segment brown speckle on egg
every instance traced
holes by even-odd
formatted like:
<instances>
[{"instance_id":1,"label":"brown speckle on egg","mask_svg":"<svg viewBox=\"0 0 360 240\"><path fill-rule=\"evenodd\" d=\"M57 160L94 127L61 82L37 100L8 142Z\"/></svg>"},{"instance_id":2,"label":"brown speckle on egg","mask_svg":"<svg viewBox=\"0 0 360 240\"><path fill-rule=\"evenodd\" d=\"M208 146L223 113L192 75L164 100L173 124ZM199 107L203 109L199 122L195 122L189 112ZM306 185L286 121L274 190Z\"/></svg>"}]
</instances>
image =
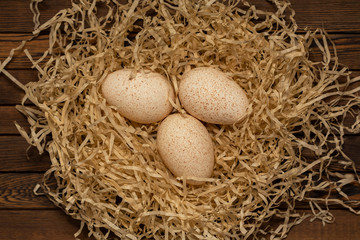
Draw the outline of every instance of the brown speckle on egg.
<instances>
[{"instance_id":1,"label":"brown speckle on egg","mask_svg":"<svg viewBox=\"0 0 360 240\"><path fill-rule=\"evenodd\" d=\"M120 114L129 119L136 122L145 124L157 122L165 118L174 109L168 99L175 101L175 96L173 88L169 81L165 77L158 73L141 71L136 74L135 78L131 78L132 74L132 69L122 69L124 70L119 70L108 75L102 85L102 94L109 104L116 107Z\"/></svg>"},{"instance_id":2,"label":"brown speckle on egg","mask_svg":"<svg viewBox=\"0 0 360 240\"><path fill-rule=\"evenodd\" d=\"M205 126L198 120L190 115L177 113L170 115L160 124L157 136L157 147L164 163L173 174L178 177L193 177L208 178L212 175L214 164L214 150L211 138ZM188 180L187 183L197 185L202 184L203 182L192 180Z\"/></svg>"},{"instance_id":3,"label":"brown speckle on egg","mask_svg":"<svg viewBox=\"0 0 360 240\"><path fill-rule=\"evenodd\" d=\"M193 116L205 122L217 124L232 124L242 119L246 114L249 103L245 92L236 82L231 79L224 73L214 68L208 67L198 67L184 74L179 87L179 99L185 110Z\"/></svg>"}]
</instances>

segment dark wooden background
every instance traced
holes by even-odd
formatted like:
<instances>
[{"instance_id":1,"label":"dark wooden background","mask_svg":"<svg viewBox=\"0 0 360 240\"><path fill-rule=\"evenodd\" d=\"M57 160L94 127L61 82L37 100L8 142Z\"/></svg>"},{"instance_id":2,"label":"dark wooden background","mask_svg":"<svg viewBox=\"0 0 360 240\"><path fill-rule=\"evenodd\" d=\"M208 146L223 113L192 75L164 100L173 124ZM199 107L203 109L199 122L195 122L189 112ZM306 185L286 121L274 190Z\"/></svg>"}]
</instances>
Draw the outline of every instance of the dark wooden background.
<instances>
[{"instance_id":1,"label":"dark wooden background","mask_svg":"<svg viewBox=\"0 0 360 240\"><path fill-rule=\"evenodd\" d=\"M73 239L73 235L78 229L79 223L59 210L44 196L38 197L33 194L33 187L40 182L43 174L50 166L47 156L38 156L35 150L30 151L32 158L28 161L25 154L28 144L18 133L14 125L14 120L26 126L25 118L15 110L15 105L20 103L23 92L7 79L4 75L0 73L0 239L51 239L56 240ZM296 18L301 28L308 27L312 28L323 27L327 30L337 46L340 62L348 66L354 72L354 76L360 75L360 0L292 0L293 6L297 13ZM0 0L0 62L8 56L10 50L18 45L21 40L28 38L33 28L32 17L29 7L29 1L23 0ZM360 239L360 217L345 210L339 206L332 206L332 212L336 218L336 222L323 227L320 221L311 222L307 220L300 225L293 228L288 236L289 240L316 240L335 239L339 240ZM8 71L24 83L36 80L36 72L30 69L30 65L23 53L17 53L15 58L7 67ZM40 6L42 23L49 18L59 10L71 5L69 0L45 0ZM360 167L360 135L347 135L345 150ZM39 56L46 48L47 38L45 34L29 44L28 49L33 56ZM360 195L354 190L352 198L360 200ZM261 0L254 1L259 6L267 5ZM303 211L310 212L306 207L302 205ZM82 239L86 239L86 234L82 234Z\"/></svg>"}]
</instances>

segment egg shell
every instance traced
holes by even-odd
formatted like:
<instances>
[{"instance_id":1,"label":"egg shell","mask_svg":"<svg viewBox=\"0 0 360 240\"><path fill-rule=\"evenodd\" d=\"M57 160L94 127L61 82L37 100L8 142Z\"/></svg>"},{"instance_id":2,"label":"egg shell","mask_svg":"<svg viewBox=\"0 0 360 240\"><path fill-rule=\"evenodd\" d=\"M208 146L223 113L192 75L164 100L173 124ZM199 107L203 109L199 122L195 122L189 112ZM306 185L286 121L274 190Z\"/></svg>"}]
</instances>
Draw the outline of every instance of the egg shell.
<instances>
[{"instance_id":1,"label":"egg shell","mask_svg":"<svg viewBox=\"0 0 360 240\"><path fill-rule=\"evenodd\" d=\"M245 92L238 84L224 73L217 69L209 67L199 67L191 70L184 74L180 83L179 90L179 98L181 103L185 110L193 116L205 122L216 124L232 124L242 119L246 114L249 102Z\"/></svg>"},{"instance_id":2,"label":"egg shell","mask_svg":"<svg viewBox=\"0 0 360 240\"><path fill-rule=\"evenodd\" d=\"M121 115L135 122L146 124L158 122L166 117L173 109L172 105L170 104L169 99L175 100L175 96L173 88L169 81L165 77L158 73L141 71L136 73L135 77L133 79L134 72L130 69L122 69L109 74L102 84L102 93L104 97L110 105L115 106Z\"/></svg>"},{"instance_id":3,"label":"egg shell","mask_svg":"<svg viewBox=\"0 0 360 240\"><path fill-rule=\"evenodd\" d=\"M190 115L177 113L179 114L172 114L165 118L159 127L157 135L157 145L158 151L164 163L167 167L175 176L180 177L184 176L189 177L194 177L209 178L212 174L214 166L214 147L210 135L204 125L198 120ZM197 185L204 183L202 181L188 180L186 181L190 184Z\"/></svg>"}]
</instances>

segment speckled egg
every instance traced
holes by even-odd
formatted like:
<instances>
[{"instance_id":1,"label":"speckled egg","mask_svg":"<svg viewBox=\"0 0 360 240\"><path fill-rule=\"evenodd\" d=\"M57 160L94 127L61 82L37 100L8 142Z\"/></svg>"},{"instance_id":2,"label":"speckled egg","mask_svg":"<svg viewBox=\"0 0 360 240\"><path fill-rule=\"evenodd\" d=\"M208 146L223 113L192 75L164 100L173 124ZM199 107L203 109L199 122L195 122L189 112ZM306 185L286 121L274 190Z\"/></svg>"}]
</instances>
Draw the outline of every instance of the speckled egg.
<instances>
[{"instance_id":1,"label":"speckled egg","mask_svg":"<svg viewBox=\"0 0 360 240\"><path fill-rule=\"evenodd\" d=\"M217 69L209 67L199 67L194 69L193 69L184 74L179 87L179 98L182 105L188 113L197 118L208 123L219 124L232 124L242 119L246 114L249 102L245 92L238 84L224 73Z\"/></svg>"},{"instance_id":2,"label":"speckled egg","mask_svg":"<svg viewBox=\"0 0 360 240\"><path fill-rule=\"evenodd\" d=\"M119 70L109 74L102 84L102 93L108 104L115 106L121 115L135 122L146 124L157 122L165 118L173 109L172 105L170 104L169 99L175 100L175 96L173 88L170 82L162 75L158 73L147 71L141 71L134 74L133 70L129 69L125 69L123 70Z\"/></svg>"},{"instance_id":3,"label":"speckled egg","mask_svg":"<svg viewBox=\"0 0 360 240\"><path fill-rule=\"evenodd\" d=\"M170 115L160 124L157 135L157 145L159 153L164 163L173 174L178 177L186 176L208 178L212 175L214 164L214 150L211 138L205 126L198 120L190 115L177 113ZM192 180L187 180L187 183L195 185L201 184L204 182Z\"/></svg>"}]
</instances>

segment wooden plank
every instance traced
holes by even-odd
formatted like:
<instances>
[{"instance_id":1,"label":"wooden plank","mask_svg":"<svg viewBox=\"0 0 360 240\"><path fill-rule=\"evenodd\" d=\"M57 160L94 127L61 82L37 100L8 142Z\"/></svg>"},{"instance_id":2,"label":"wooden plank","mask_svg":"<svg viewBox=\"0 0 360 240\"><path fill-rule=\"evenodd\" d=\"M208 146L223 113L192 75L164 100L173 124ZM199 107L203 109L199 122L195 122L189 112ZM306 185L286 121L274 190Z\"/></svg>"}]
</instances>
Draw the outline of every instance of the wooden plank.
<instances>
[{"instance_id":1,"label":"wooden plank","mask_svg":"<svg viewBox=\"0 0 360 240\"><path fill-rule=\"evenodd\" d=\"M356 34L330 34L330 38L334 43L336 47L337 54L339 62L341 65L349 67L351 69L360 69L360 35ZM312 48L308 58L315 61L322 61L322 55L317 48ZM328 42L329 47L331 52L333 52L332 44Z\"/></svg>"},{"instance_id":2,"label":"wooden plank","mask_svg":"<svg viewBox=\"0 0 360 240\"><path fill-rule=\"evenodd\" d=\"M32 35L25 33L0 33L0 43L2 47L0 49L0 61L2 62L8 57L11 50L12 49L16 48L20 45L23 40L29 40ZM49 39L48 35L41 35L36 38L36 40L31 41L26 44L24 48L29 50L30 53L35 60L40 58L43 54L48 48L48 39ZM24 69L22 68L31 69L32 65L28 58L23 51L20 50L15 52L13 59L6 67L8 69Z\"/></svg>"},{"instance_id":3,"label":"wooden plank","mask_svg":"<svg viewBox=\"0 0 360 240\"><path fill-rule=\"evenodd\" d=\"M19 134L19 133L15 125L15 121L23 127L28 131L29 129L28 127L29 125L25 116L21 113L13 106L0 106L0 134Z\"/></svg>"},{"instance_id":4,"label":"wooden plank","mask_svg":"<svg viewBox=\"0 0 360 240\"><path fill-rule=\"evenodd\" d=\"M59 210L43 210L39 211L31 210L0 210L0 239L73 239L73 234L78 228L78 222L73 220ZM339 32L360 32L359 1L355 0L348 1L336 0L325 1L321 0L291 0L297 13L296 18L301 26L319 27L324 26L328 31ZM342 211L336 211L339 215L335 224L322 228L320 223L306 223L294 228L295 233L287 238L293 240L302 239L306 240L315 239L357 239L360 233L358 229L359 217ZM29 162L24 153L28 143L18 136L1 136L0 141L0 171L42 171L47 169L49 165L48 159L44 158L45 163ZM5 183L7 192L0 191L0 196L6 196L10 201L7 208L44 208L30 197L33 184L38 180L35 176L28 178L13 173L4 175L6 179L0 178L0 188ZM0 32L29 32L33 29L32 15L28 10L29 1L13 0L10 5L8 1L0 1ZM354 69L360 69L359 49L360 43L358 35L346 35L336 41L340 42L339 52L340 62L347 64ZM25 35L11 43L11 39L16 38L17 34L12 35L8 38L1 42L0 55L1 62L7 56L10 49L17 46L20 40L29 37ZM62 8L64 1L47 0L40 4L42 11L43 21L54 13L46 16L47 12ZM38 42L30 43L28 47L35 57L39 57L46 48L45 40L38 46ZM9 65L10 69L26 68L31 67L24 55L18 54L20 61L16 60ZM356 161L359 161L359 139L350 139L351 144L346 146L354 155ZM0 100L0 104L15 104L16 102L6 103L12 95L6 95ZM13 130L5 130L5 134L15 134ZM8 111L0 113L7 120ZM7 92L6 88L2 89L0 84L1 94ZM22 145L15 140L11 137L21 139ZM20 99L17 91L16 101ZM15 75L19 72L14 70ZM21 10L22 5L25 11ZM80 239L87 239L86 236ZM41 173L36 176L41 177ZM346 61L342 60L345 56ZM23 176L34 174L30 173ZM23 20L26 16L27 20Z\"/></svg>"},{"instance_id":5,"label":"wooden plank","mask_svg":"<svg viewBox=\"0 0 360 240\"><path fill-rule=\"evenodd\" d=\"M73 219L60 210L28 210L24 211L14 210L0 210L0 239L15 240L46 240L50 239L54 240L75 239L73 235L77 232L80 227L80 222ZM84 230L79 239L89 239Z\"/></svg>"},{"instance_id":6,"label":"wooden plank","mask_svg":"<svg viewBox=\"0 0 360 240\"><path fill-rule=\"evenodd\" d=\"M73 235L79 228L79 221L75 220L68 216L60 210L29 210L25 211L13 210L2 210L0 213L0 239L19 240L17 239L30 240L45 240L50 239L55 240L74 239ZM324 225L319 221L310 222L308 219L291 229L286 240L327 240L331 239L342 240L357 239L360 234L360 230L358 226L360 225L360 216L356 215L345 210L334 210L330 212L335 216L335 223ZM88 239L84 230L80 239Z\"/></svg>"},{"instance_id":7,"label":"wooden plank","mask_svg":"<svg viewBox=\"0 0 360 240\"><path fill-rule=\"evenodd\" d=\"M12 171L16 171L20 172L25 171L46 171L50 166L49 162L48 157L45 153L42 155L38 155L37 150L33 147L29 153L30 155L30 160L27 159L25 152L29 145L27 143L21 136L0 136L0 172ZM348 157L354 161L358 169L360 168L360 135L350 135L345 137L344 151L348 156ZM342 171L346 171L339 167L337 170ZM306 156L310 156L309 154Z\"/></svg>"},{"instance_id":8,"label":"wooden plank","mask_svg":"<svg viewBox=\"0 0 360 240\"><path fill-rule=\"evenodd\" d=\"M11 81L3 74L0 74L0 104L3 105L11 105L20 104L24 95L24 91ZM37 81L38 79L38 74L36 70L32 70L28 69L29 70L9 70L9 73L12 75L23 84L25 84L32 81ZM25 103L29 103L31 102L27 102Z\"/></svg>"},{"instance_id":9,"label":"wooden plank","mask_svg":"<svg viewBox=\"0 0 360 240\"><path fill-rule=\"evenodd\" d=\"M43 173L0 173L0 210L9 209L56 209L57 207L45 196L37 196L32 192L35 186L42 181ZM349 185L342 190L349 196L349 200L360 200L360 189L359 185ZM296 209L309 209L309 204L306 202L297 202ZM310 195L315 198L323 198L325 193L315 193ZM339 209L340 205L334 204L330 204L329 207L331 209ZM359 209L359 206L353 205L354 208ZM282 206L279 208L283 208L286 206ZM336 197L341 198L341 195ZM335 194L332 198L337 196ZM321 202L320 205L324 206Z\"/></svg>"},{"instance_id":10,"label":"wooden plank","mask_svg":"<svg viewBox=\"0 0 360 240\"><path fill-rule=\"evenodd\" d=\"M32 146L26 154L26 152L29 146L25 139L20 136L0 136L0 172L17 172L40 171L47 171L50 167L50 162L48 154L44 153L43 155L39 155L37 149Z\"/></svg>"},{"instance_id":11,"label":"wooden plank","mask_svg":"<svg viewBox=\"0 0 360 240\"><path fill-rule=\"evenodd\" d=\"M0 74L0 105L14 105L21 104L22 99L24 95L24 91L21 89L4 75L5 74ZM33 81L38 81L38 72L33 69L25 69L19 70L15 69L13 70L9 70L9 73L15 77L23 84ZM360 87L360 81L356 83L349 86L348 90L353 88ZM360 71L353 71L352 77L360 76ZM31 104L31 102L27 100L26 104Z\"/></svg>"},{"instance_id":12,"label":"wooden plank","mask_svg":"<svg viewBox=\"0 0 360 240\"><path fill-rule=\"evenodd\" d=\"M360 2L356 0L350 0L346 1L340 0L289 0L296 13L295 18L299 27L299 30L303 29L307 27L311 29L324 28L329 32L360 32ZM253 3L258 9L275 11L275 8L270 3L270 1L256 0L248 0L248 2Z\"/></svg>"},{"instance_id":13,"label":"wooden plank","mask_svg":"<svg viewBox=\"0 0 360 240\"><path fill-rule=\"evenodd\" d=\"M346 1L338 0L291 0L292 5L296 12L295 18L297 21L300 28L308 27L313 28L323 27L329 31L336 32L350 31L353 32L360 32L360 2L356 0L350 0ZM34 26L32 19L33 15L30 10L29 5L29 1L17 0L12 0L11 4L7 1L0 1L0 31L5 32L30 32L33 30ZM70 0L46 0L39 4L40 14L40 22L43 23L54 15L58 11L71 6ZM272 10L275 8L267 2L262 0L249 0L250 3L254 3L259 9L265 9ZM125 0L119 2L126 2Z\"/></svg>"},{"instance_id":14,"label":"wooden plank","mask_svg":"<svg viewBox=\"0 0 360 240\"><path fill-rule=\"evenodd\" d=\"M290 0L296 13L295 18L301 28L309 27L313 29L318 28L324 28L328 31L335 32L339 31L340 32L344 31L351 32L360 32L360 1L354 0L350 1L336 0L298 0L294 1Z\"/></svg>"},{"instance_id":15,"label":"wooden plank","mask_svg":"<svg viewBox=\"0 0 360 240\"><path fill-rule=\"evenodd\" d=\"M354 34L331 34L330 36L333 40L336 45L339 61L342 64L347 66L353 70L360 70L360 35ZM0 61L3 61L8 56L11 49L15 48L19 45L22 40L29 39L29 35L25 34L14 33L6 34L2 33L0 36L0 44L3 46L0 49ZM43 35L28 43L25 48L29 50L30 53L35 60L40 58L45 50L48 48L48 35ZM26 56L22 51L17 51L14 56L13 60L6 66L6 69L28 69L32 67L31 63ZM317 61L322 59L319 50L314 49L310 56Z\"/></svg>"},{"instance_id":16,"label":"wooden plank","mask_svg":"<svg viewBox=\"0 0 360 240\"><path fill-rule=\"evenodd\" d=\"M50 208L55 209L55 205L45 196L36 196L33 191L36 184L40 183L42 179L43 173L2 173L0 176L0 209L46 209Z\"/></svg>"},{"instance_id":17,"label":"wooden plank","mask_svg":"<svg viewBox=\"0 0 360 240\"><path fill-rule=\"evenodd\" d=\"M0 134L14 134L18 135L19 133L15 125L15 121L16 122L27 131L29 131L29 124L27 121L25 116L21 113L13 106L0 106ZM345 126L351 126L355 120L354 116L349 116L345 118L344 122ZM352 135L352 133L346 132L347 134Z\"/></svg>"},{"instance_id":18,"label":"wooden plank","mask_svg":"<svg viewBox=\"0 0 360 240\"><path fill-rule=\"evenodd\" d=\"M0 106L0 134L19 134L19 133L15 125L15 121L27 131L29 131L29 125L25 116L16 109L15 106ZM348 115L345 119L344 121L344 125L346 126L350 126L353 124L355 120L355 116ZM352 133L346 132L347 134L351 134L352 136Z\"/></svg>"},{"instance_id":19,"label":"wooden plank","mask_svg":"<svg viewBox=\"0 0 360 240\"><path fill-rule=\"evenodd\" d=\"M330 212L335 216L335 222L331 224L324 225L319 221L315 221L311 222L308 220L306 220L300 224L291 229L286 239L291 240L327 240L331 239L342 240L352 240L359 239L360 233L360 227L359 229L360 221L360 216L354 214L344 210L335 210Z\"/></svg>"},{"instance_id":20,"label":"wooden plank","mask_svg":"<svg viewBox=\"0 0 360 240\"><path fill-rule=\"evenodd\" d=\"M10 1L0 1L0 32L31 32L34 28L33 15L30 9L30 1L18 0L12 0ZM39 4L40 16L40 22L44 23L54 15L60 10L66 8L71 7L71 0L60 0L62 1L54 0L46 0Z\"/></svg>"}]
</instances>

